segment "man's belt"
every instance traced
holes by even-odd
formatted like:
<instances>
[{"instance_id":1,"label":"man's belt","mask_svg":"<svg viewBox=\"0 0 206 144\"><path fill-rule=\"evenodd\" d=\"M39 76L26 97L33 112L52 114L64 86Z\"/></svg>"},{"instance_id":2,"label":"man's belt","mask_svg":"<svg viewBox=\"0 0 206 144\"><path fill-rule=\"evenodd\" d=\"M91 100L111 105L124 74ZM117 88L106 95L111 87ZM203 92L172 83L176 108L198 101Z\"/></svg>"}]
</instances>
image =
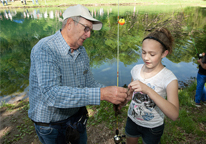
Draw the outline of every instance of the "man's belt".
<instances>
[{"instance_id":1,"label":"man's belt","mask_svg":"<svg viewBox=\"0 0 206 144\"><path fill-rule=\"evenodd\" d=\"M63 125L67 123L48 123L36 122L32 120L35 124L41 126L45 126L58 125Z\"/></svg>"}]
</instances>

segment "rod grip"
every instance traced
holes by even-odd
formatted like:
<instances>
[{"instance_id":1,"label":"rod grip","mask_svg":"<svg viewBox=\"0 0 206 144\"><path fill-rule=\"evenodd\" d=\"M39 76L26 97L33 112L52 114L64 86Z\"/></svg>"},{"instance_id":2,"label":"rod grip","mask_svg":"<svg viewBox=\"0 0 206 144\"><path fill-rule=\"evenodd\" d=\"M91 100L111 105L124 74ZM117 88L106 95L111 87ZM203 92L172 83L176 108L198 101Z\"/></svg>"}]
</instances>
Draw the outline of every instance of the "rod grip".
<instances>
[{"instance_id":1,"label":"rod grip","mask_svg":"<svg viewBox=\"0 0 206 144\"><path fill-rule=\"evenodd\" d=\"M119 135L119 131L120 130L116 129L116 135Z\"/></svg>"}]
</instances>

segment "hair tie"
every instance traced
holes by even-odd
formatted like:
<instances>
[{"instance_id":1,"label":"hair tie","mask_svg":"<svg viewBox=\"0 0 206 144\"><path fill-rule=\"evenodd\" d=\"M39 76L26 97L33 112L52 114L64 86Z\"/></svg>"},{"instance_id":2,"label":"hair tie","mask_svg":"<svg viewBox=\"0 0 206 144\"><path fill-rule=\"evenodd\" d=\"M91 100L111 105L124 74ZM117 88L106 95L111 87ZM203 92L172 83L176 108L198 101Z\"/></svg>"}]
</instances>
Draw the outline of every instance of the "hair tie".
<instances>
[{"instance_id":1,"label":"hair tie","mask_svg":"<svg viewBox=\"0 0 206 144\"><path fill-rule=\"evenodd\" d=\"M147 39L152 39L157 41L167 50L168 50L165 44L158 39L154 37L150 36L146 37L145 37L142 42Z\"/></svg>"}]
</instances>

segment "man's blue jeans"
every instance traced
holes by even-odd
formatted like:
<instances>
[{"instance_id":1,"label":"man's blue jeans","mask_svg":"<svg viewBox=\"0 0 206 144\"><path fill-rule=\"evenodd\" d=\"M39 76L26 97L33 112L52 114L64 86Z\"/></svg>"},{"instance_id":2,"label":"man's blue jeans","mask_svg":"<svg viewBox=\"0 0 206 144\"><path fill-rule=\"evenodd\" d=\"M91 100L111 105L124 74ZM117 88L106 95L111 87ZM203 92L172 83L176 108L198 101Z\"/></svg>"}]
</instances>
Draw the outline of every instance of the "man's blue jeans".
<instances>
[{"instance_id":1,"label":"man's blue jeans","mask_svg":"<svg viewBox=\"0 0 206 144\"><path fill-rule=\"evenodd\" d=\"M206 100L206 89L204 85L205 85L206 81L206 75L202 75L198 73L197 76L197 85L196 90L195 101L196 103L200 103L200 101L201 101L205 102Z\"/></svg>"},{"instance_id":2,"label":"man's blue jeans","mask_svg":"<svg viewBox=\"0 0 206 144\"><path fill-rule=\"evenodd\" d=\"M35 125L35 129L40 141L42 142L40 143L47 144L67 144L65 140L66 130L66 128L64 127L61 129L57 129L47 126L41 126L34 124ZM85 128L85 131L82 133L80 133L80 139L79 144L87 144L87 133ZM77 144L76 142L73 144Z\"/></svg>"}]
</instances>

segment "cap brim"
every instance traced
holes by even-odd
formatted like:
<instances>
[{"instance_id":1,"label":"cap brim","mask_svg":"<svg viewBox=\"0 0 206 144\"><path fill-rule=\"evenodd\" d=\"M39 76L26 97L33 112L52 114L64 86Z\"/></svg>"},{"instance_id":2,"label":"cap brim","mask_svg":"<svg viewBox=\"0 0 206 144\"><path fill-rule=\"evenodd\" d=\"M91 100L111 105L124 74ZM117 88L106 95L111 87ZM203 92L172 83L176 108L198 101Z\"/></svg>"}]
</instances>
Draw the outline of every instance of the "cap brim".
<instances>
[{"instance_id":1,"label":"cap brim","mask_svg":"<svg viewBox=\"0 0 206 144\"><path fill-rule=\"evenodd\" d=\"M98 22L100 21L96 22L93 22L93 30L101 30L103 24L101 23L103 22Z\"/></svg>"},{"instance_id":2,"label":"cap brim","mask_svg":"<svg viewBox=\"0 0 206 144\"><path fill-rule=\"evenodd\" d=\"M90 21L92 21L93 25L93 30L100 30L101 29L103 24L101 24L103 23L98 20L93 18L94 17L90 17L80 16Z\"/></svg>"}]
</instances>

